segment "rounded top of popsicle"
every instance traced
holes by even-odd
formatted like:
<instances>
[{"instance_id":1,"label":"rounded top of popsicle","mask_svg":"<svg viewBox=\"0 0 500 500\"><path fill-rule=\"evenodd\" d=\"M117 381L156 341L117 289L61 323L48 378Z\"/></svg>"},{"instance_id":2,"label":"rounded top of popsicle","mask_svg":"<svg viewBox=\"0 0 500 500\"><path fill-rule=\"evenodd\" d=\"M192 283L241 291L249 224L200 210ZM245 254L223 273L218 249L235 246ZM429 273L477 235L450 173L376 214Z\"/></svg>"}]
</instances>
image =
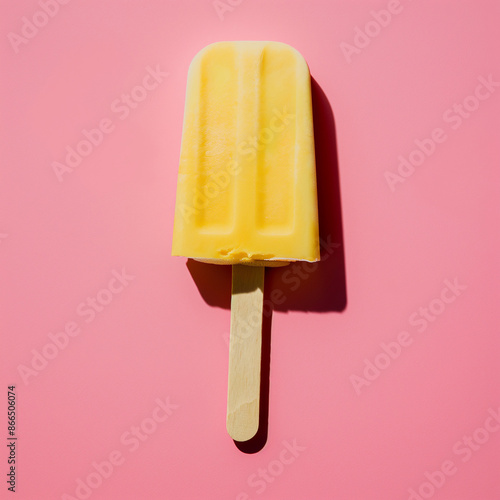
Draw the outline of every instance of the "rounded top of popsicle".
<instances>
[{"instance_id":1,"label":"rounded top of popsicle","mask_svg":"<svg viewBox=\"0 0 500 500\"><path fill-rule=\"evenodd\" d=\"M190 64L190 68L199 64L206 57L212 56L216 57L220 51L233 49L237 53L247 50L264 52L265 49L272 50L278 52L288 52L294 55L298 64L303 64L309 73L309 68L305 59L299 51L290 45L282 42L272 41L220 41L218 42L214 42L204 47L195 55Z\"/></svg>"}]
</instances>

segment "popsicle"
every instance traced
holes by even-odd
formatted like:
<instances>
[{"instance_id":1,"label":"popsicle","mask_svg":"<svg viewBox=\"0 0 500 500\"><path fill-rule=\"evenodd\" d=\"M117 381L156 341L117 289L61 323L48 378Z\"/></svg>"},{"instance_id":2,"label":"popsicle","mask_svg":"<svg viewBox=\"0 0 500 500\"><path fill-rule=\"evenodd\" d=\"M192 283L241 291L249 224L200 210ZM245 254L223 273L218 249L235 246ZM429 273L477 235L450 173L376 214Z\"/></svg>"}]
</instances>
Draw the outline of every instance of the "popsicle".
<instances>
[{"instance_id":1,"label":"popsicle","mask_svg":"<svg viewBox=\"0 0 500 500\"><path fill-rule=\"evenodd\" d=\"M238 41L214 43L202 49L194 58L189 68L186 96L175 213L172 255L188 257L208 263L233 265L227 411L226 427L230 436L237 441L246 441L257 433L259 422L260 373L262 310L265 267L286 265L296 261L314 262L320 260L313 127L309 68L300 53L288 45L277 42Z\"/></svg>"}]
</instances>

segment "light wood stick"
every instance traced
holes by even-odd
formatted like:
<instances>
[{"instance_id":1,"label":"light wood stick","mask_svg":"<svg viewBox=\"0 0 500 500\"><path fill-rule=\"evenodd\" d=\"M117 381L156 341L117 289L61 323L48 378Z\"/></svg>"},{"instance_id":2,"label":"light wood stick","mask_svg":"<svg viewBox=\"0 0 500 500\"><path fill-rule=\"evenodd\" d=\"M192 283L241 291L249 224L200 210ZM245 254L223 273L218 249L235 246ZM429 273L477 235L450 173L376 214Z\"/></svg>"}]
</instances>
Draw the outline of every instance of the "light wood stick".
<instances>
[{"instance_id":1,"label":"light wood stick","mask_svg":"<svg viewBox=\"0 0 500 500\"><path fill-rule=\"evenodd\" d=\"M260 384L263 298L265 267L257 267L241 265L233 265L232 272L231 324L230 335L228 384L227 415L226 427L229 434L235 441L246 441L252 438L257 432L259 424Z\"/></svg>"}]
</instances>

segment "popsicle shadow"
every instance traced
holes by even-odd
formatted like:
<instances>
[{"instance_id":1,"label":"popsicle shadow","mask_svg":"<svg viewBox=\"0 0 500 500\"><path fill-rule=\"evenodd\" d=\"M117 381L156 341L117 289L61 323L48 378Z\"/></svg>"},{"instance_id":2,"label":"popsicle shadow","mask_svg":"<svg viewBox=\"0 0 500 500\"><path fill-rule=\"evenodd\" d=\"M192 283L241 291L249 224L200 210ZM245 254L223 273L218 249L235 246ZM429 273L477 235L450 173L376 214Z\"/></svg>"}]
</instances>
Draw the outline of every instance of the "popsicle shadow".
<instances>
[{"instance_id":1,"label":"popsicle shadow","mask_svg":"<svg viewBox=\"0 0 500 500\"><path fill-rule=\"evenodd\" d=\"M302 262L279 268L267 268L265 286L268 298L265 305L277 311L342 312L346 308L347 302L346 279L339 175L336 134L333 112L327 97L317 82L312 78L312 96L318 196L319 226L321 249L321 262L314 264ZM189 259L186 265L203 299L210 305L230 309L231 295L231 266L224 266L205 264Z\"/></svg>"},{"instance_id":2,"label":"popsicle shadow","mask_svg":"<svg viewBox=\"0 0 500 500\"><path fill-rule=\"evenodd\" d=\"M328 99L317 82L312 78L312 94L318 198L319 226L321 249L321 262L312 264L302 262L279 268L267 268L266 273L264 293L264 310L262 334L261 383L259 427L256 435L247 442L234 442L238 449L245 453L256 453L264 447L268 436L269 391L271 340L271 329L273 310L281 311L342 312L347 304L346 279L337 146L334 116ZM231 305L231 266L205 264L189 259L187 263L187 267L201 295L208 305L228 309Z\"/></svg>"},{"instance_id":3,"label":"popsicle shadow","mask_svg":"<svg viewBox=\"0 0 500 500\"><path fill-rule=\"evenodd\" d=\"M321 261L316 264L301 262L285 267L271 269L267 277L266 285L274 291L273 309L279 311L287 311L292 310L322 312L343 311L347 304L346 279L338 159L336 133L333 112L327 97L317 82L312 78L312 97L318 197L319 226L321 253Z\"/></svg>"}]
</instances>

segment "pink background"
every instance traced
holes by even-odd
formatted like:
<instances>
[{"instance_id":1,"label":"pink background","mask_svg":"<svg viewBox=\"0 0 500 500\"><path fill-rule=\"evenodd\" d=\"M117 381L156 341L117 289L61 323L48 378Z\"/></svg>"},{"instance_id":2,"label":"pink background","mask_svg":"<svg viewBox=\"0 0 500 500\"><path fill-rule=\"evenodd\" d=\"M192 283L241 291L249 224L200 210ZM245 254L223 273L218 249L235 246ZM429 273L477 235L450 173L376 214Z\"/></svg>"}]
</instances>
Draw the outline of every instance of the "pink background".
<instances>
[{"instance_id":1,"label":"pink background","mask_svg":"<svg viewBox=\"0 0 500 500\"><path fill-rule=\"evenodd\" d=\"M374 0L313 1L221 0L230 8L219 16L212 1L72 1L60 6L47 23L21 45L11 42L23 29L23 18L45 22L38 1L2 1L2 32L0 232L3 390L15 383L17 395L17 499L91 498L96 499L315 499L364 500L422 498L499 500L500 427L491 416L500 412L499 381L498 274L500 86L479 89L480 101L473 97L481 77L499 83L500 4L495 0L423 2ZM321 233L335 244L331 257L295 286L284 281L283 270L268 271L266 294L280 289L285 300L272 315L268 438L263 450L250 455L239 450L225 431L225 417L229 316L230 270L170 257L177 170L187 70L192 56L208 42L238 40L277 40L293 45L306 57L314 80L314 105L320 190ZM93 130L105 118L112 129L80 164L59 182L52 167L83 139L82 130ZM442 143L426 143L430 156L391 191L385 176L397 170L400 155L406 158L439 127ZM34 375L20 377L20 366L31 367L34 351L52 353L49 335L61 332L70 321L81 331ZM134 90L141 101L118 112L116 100L142 82L149 67L165 73L154 90ZM122 457L105 479L92 466L111 457ZM164 422L157 398L178 406ZM85 302L95 296L107 304L92 314ZM144 441L130 440L134 425L147 430ZM131 277L124 288L111 279L123 270ZM392 344L404 330L410 345L398 349ZM399 357L390 361L380 344L390 344ZM76 492L79 478L97 487ZM453 105L465 103L469 110L463 119ZM446 279L462 288L443 293ZM7 455L4 445L1 472L5 479ZM372 378L356 390L355 382L366 376ZM367 362L386 367L377 375ZM295 442L299 451L283 451ZM390 7L395 14L375 14ZM357 49L346 56L347 43ZM371 39L359 34L366 27Z\"/></svg>"}]
</instances>

